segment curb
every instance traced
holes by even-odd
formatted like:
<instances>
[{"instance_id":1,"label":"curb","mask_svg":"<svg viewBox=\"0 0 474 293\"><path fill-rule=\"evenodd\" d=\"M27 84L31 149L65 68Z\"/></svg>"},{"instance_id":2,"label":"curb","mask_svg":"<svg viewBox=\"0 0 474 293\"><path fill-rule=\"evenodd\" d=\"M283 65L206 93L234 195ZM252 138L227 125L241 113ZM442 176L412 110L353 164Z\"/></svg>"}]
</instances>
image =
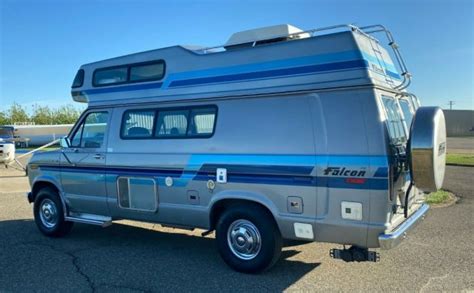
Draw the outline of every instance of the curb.
<instances>
[{"instance_id":1,"label":"curb","mask_svg":"<svg viewBox=\"0 0 474 293\"><path fill-rule=\"evenodd\" d=\"M447 166L454 166L469 167L474 167L474 165L465 164L451 163L446 163Z\"/></svg>"}]
</instances>

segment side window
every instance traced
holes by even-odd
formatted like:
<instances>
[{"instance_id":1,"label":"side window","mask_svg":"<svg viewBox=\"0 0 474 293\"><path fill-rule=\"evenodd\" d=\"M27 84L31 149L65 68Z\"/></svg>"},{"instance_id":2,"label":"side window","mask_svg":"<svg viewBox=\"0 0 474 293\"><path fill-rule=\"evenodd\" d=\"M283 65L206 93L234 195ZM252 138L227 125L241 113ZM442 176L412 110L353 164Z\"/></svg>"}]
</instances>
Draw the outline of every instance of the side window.
<instances>
[{"instance_id":1,"label":"side window","mask_svg":"<svg viewBox=\"0 0 474 293\"><path fill-rule=\"evenodd\" d=\"M402 109L403 115L407 124L408 129L410 129L411 123L413 118L413 114L411 108L409 100L401 99L399 101L401 109Z\"/></svg>"},{"instance_id":2,"label":"side window","mask_svg":"<svg viewBox=\"0 0 474 293\"><path fill-rule=\"evenodd\" d=\"M128 71L128 67L118 67L114 68L104 69L99 69L94 72L93 77L93 85L96 86L102 86L114 84L127 82Z\"/></svg>"},{"instance_id":3,"label":"side window","mask_svg":"<svg viewBox=\"0 0 474 293\"><path fill-rule=\"evenodd\" d=\"M153 126L155 115L155 110L134 110L125 112L123 117L121 135L125 138L147 138L153 136Z\"/></svg>"},{"instance_id":4,"label":"side window","mask_svg":"<svg viewBox=\"0 0 474 293\"><path fill-rule=\"evenodd\" d=\"M156 130L155 136L160 137L172 137L174 138L179 137L185 137L187 132L188 122L189 110L168 110L164 111L159 111Z\"/></svg>"},{"instance_id":5,"label":"side window","mask_svg":"<svg viewBox=\"0 0 474 293\"><path fill-rule=\"evenodd\" d=\"M383 96L382 99L387 117L387 125L389 134L391 139L394 144L398 144L402 143L406 141L406 136L403 124L403 120L398 107L397 102L394 98L390 97Z\"/></svg>"},{"instance_id":6,"label":"side window","mask_svg":"<svg viewBox=\"0 0 474 293\"><path fill-rule=\"evenodd\" d=\"M71 140L71 146L79 148L98 148L102 147L106 131L108 118L108 112L93 112L88 114L82 122L80 126L74 134Z\"/></svg>"},{"instance_id":7,"label":"side window","mask_svg":"<svg viewBox=\"0 0 474 293\"><path fill-rule=\"evenodd\" d=\"M213 134L214 130L215 119L216 113L216 108L199 108L191 110L190 121L190 125L188 131L188 136L209 136Z\"/></svg>"},{"instance_id":8,"label":"side window","mask_svg":"<svg viewBox=\"0 0 474 293\"><path fill-rule=\"evenodd\" d=\"M74 79L72 86L72 88L82 87L83 86L84 78L84 71L83 69L79 69Z\"/></svg>"},{"instance_id":9,"label":"side window","mask_svg":"<svg viewBox=\"0 0 474 293\"><path fill-rule=\"evenodd\" d=\"M143 81L158 80L162 78L164 74L164 68L165 66L163 61L159 61L151 64L135 65L130 67L130 82Z\"/></svg>"}]
</instances>

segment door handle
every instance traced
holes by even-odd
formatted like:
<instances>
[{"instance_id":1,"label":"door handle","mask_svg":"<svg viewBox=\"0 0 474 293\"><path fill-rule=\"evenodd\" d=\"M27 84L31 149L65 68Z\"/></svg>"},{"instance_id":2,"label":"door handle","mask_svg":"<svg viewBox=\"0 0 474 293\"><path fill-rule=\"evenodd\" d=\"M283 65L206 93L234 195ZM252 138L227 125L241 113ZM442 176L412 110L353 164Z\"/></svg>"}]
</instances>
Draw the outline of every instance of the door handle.
<instances>
[{"instance_id":1,"label":"door handle","mask_svg":"<svg viewBox=\"0 0 474 293\"><path fill-rule=\"evenodd\" d=\"M99 154L95 154L94 157L96 159L102 159L105 157L103 155Z\"/></svg>"}]
</instances>

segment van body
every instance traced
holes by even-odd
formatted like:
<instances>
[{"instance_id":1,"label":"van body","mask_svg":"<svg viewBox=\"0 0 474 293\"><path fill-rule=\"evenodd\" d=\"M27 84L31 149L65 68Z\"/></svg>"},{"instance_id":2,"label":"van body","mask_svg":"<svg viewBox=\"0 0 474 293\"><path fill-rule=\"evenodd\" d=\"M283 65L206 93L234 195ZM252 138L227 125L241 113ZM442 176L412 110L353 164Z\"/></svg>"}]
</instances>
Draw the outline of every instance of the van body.
<instances>
[{"instance_id":1,"label":"van body","mask_svg":"<svg viewBox=\"0 0 474 293\"><path fill-rule=\"evenodd\" d=\"M72 91L73 99L90 104L65 139L60 150L35 154L27 166L32 189L27 198L34 203L35 218L39 228L45 235L58 236L68 233L74 221L105 226L120 218L156 223L176 227L216 231L217 244L222 258L234 269L245 272L259 272L272 266L278 258L284 240L320 241L355 246L369 258L368 248L393 248L429 209L422 203L423 191L428 191L431 181L413 178L435 172L438 189L444 173L443 146L442 112L435 110L428 120L436 124L425 127L437 143L423 152L433 158L433 149L437 150L435 163L428 170L422 158L416 162L418 138L410 135L417 124L419 100L403 90L407 72L398 73L389 53L366 31L352 26L331 28L339 31L320 35L310 35L321 30L303 32L291 26L279 26L235 34L223 48L191 48L178 46L139 53L83 65L75 78ZM420 165L431 172L413 172Z\"/></svg>"}]
</instances>

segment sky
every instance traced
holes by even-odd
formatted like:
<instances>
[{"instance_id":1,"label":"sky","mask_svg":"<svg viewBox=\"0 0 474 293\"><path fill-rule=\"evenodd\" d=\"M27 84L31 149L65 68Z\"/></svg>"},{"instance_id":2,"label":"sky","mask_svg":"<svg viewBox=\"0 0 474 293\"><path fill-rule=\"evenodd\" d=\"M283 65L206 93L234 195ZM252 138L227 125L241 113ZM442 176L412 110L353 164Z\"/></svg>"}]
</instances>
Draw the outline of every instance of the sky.
<instances>
[{"instance_id":1,"label":"sky","mask_svg":"<svg viewBox=\"0 0 474 293\"><path fill-rule=\"evenodd\" d=\"M74 102L70 95L70 87L76 71L82 64L127 54L180 44L211 46L224 44L233 32L259 27L286 23L294 25L304 30L338 24L351 23L361 26L373 24L383 24L392 31L413 77L412 86L408 89L419 96L423 105L436 105L446 109L450 100L455 101L454 109L474 109L474 0L396 0L306 1L302 0L284 1L273 0L207 1L155 1L141 0L131 1L46 0L40 1L0 0L0 110L5 110L15 102L29 109L35 104L57 107L68 104L85 107Z\"/></svg>"}]
</instances>

